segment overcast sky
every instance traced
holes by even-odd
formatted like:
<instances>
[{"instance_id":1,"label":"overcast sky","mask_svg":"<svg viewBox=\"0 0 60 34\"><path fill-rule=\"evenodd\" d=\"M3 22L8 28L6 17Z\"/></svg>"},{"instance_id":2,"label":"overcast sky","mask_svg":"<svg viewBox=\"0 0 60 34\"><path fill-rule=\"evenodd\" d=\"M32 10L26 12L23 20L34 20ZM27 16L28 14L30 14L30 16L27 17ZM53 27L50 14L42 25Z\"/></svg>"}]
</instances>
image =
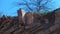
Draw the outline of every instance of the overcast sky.
<instances>
[{"instance_id":1,"label":"overcast sky","mask_svg":"<svg viewBox=\"0 0 60 34\"><path fill-rule=\"evenodd\" d=\"M1 13L9 16L16 16L17 14L17 10L21 7L23 6L16 5L15 2L22 2L22 0L0 0L0 12L3 12ZM60 0L54 0L52 4L53 9L59 8L60 6ZM25 8L25 7L24 6L24 8Z\"/></svg>"}]
</instances>

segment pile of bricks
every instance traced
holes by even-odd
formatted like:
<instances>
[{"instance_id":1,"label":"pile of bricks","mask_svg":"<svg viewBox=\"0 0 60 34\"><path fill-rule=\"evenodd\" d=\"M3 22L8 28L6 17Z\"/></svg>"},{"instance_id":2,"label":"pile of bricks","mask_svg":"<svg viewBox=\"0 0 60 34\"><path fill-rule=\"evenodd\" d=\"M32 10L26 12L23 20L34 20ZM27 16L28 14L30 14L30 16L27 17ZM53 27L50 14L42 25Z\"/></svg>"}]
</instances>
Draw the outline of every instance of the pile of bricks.
<instances>
[{"instance_id":1,"label":"pile of bricks","mask_svg":"<svg viewBox=\"0 0 60 34\"><path fill-rule=\"evenodd\" d=\"M60 21L59 20L60 20L60 9L57 9L52 12L49 13L47 15L39 15L39 14L34 14L35 13L27 12L27 15L25 14L26 16L25 16L26 21L23 22L23 19L22 19L22 10L21 9L18 10L18 16L11 17L11 16L6 16L4 15L0 18L0 34L60 34ZM29 20L33 20L33 22ZM32 19L32 17L35 19ZM28 15L29 17L27 17ZM28 14L29 14L29 15ZM30 14L31 14L31 15ZM26 18L27 17L27 18ZM31 17L31 18L30 17ZM27 19L28 18L28 19ZM30 22L29 21L30 21ZM24 23L25 22L25 23ZM32 23L31 22L32 22Z\"/></svg>"}]
</instances>

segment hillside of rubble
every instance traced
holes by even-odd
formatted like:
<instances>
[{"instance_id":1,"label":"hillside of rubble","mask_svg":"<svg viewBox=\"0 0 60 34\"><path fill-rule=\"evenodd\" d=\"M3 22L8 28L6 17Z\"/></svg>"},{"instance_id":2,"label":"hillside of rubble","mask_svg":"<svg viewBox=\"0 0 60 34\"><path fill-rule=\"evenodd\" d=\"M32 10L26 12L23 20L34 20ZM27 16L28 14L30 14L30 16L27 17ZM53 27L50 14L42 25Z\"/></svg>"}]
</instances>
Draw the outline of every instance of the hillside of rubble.
<instances>
[{"instance_id":1,"label":"hillside of rubble","mask_svg":"<svg viewBox=\"0 0 60 34\"><path fill-rule=\"evenodd\" d=\"M3 15L0 19L0 34L60 34L60 8L59 8L55 10L51 12L50 12L45 15L41 14L43 15L38 14L34 14L34 19L33 23L28 26L29 25L26 26L24 25L21 19L23 18L18 18L22 16L17 15L19 16L10 17L12 16L7 16ZM26 27L27 27L27 28L26 29ZM28 29L28 27L29 27L29 28Z\"/></svg>"}]
</instances>

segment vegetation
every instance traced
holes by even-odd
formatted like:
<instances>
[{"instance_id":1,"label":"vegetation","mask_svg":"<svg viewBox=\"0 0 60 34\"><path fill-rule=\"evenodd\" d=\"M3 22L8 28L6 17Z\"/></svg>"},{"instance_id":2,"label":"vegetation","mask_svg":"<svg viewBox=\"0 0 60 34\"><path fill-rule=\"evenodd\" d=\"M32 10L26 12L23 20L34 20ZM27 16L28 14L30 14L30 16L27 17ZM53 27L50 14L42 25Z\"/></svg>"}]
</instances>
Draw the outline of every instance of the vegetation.
<instances>
[{"instance_id":1,"label":"vegetation","mask_svg":"<svg viewBox=\"0 0 60 34\"><path fill-rule=\"evenodd\" d=\"M26 6L25 9L27 8L28 11L30 11L37 12L35 11L40 12L41 10L46 11L50 11L48 10L52 8L51 5L47 6L48 4L52 2L52 0L22 0L24 1L19 3L17 2L18 5L22 6ZM49 8L49 6L50 6L50 7ZM33 8L32 9L32 7L33 7Z\"/></svg>"},{"instance_id":2,"label":"vegetation","mask_svg":"<svg viewBox=\"0 0 60 34\"><path fill-rule=\"evenodd\" d=\"M46 15L50 12L42 12L44 13L38 12L33 12L36 14L41 14Z\"/></svg>"}]
</instances>

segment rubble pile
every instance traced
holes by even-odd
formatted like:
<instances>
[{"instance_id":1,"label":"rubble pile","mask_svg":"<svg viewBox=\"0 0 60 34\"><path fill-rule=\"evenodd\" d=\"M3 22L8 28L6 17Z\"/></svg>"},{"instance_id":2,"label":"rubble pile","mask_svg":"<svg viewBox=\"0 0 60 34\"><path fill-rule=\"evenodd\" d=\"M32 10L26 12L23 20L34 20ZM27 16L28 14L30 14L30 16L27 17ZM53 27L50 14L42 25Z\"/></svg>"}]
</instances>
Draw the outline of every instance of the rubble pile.
<instances>
[{"instance_id":1,"label":"rubble pile","mask_svg":"<svg viewBox=\"0 0 60 34\"><path fill-rule=\"evenodd\" d=\"M60 34L60 9L57 9L52 12L50 12L46 15L35 14L34 12L33 14L32 13L28 12L29 13L29 15L28 14L25 17L27 17L27 18L25 18L26 20L25 22L27 22L27 23L24 23L22 19L21 9L20 10L18 10L18 16L11 17L11 16L6 16L4 15L0 18L0 34ZM31 23L31 21L30 21L31 19L34 21ZM30 16L32 16L30 19ZM31 18L33 17L34 19ZM30 14L32 14L32 15L30 15ZM28 18L28 19L27 19ZM28 21L28 22L27 21ZM30 21L30 22L29 22ZM29 22L29 23L28 22ZM28 23L28 24L27 24Z\"/></svg>"}]
</instances>

